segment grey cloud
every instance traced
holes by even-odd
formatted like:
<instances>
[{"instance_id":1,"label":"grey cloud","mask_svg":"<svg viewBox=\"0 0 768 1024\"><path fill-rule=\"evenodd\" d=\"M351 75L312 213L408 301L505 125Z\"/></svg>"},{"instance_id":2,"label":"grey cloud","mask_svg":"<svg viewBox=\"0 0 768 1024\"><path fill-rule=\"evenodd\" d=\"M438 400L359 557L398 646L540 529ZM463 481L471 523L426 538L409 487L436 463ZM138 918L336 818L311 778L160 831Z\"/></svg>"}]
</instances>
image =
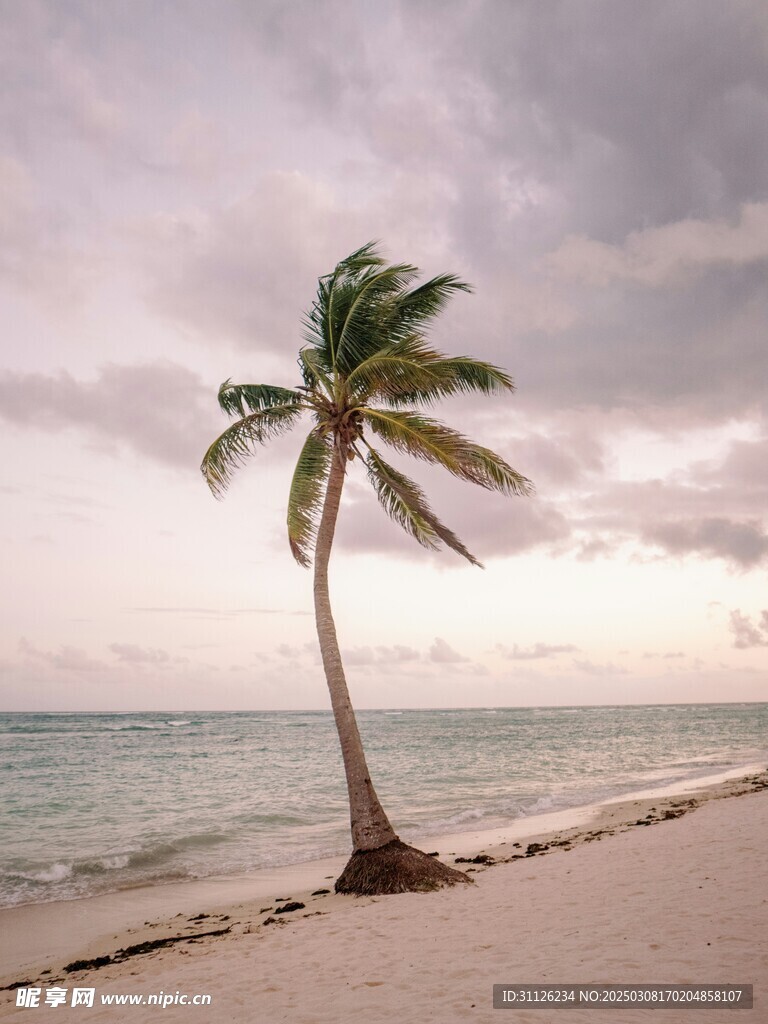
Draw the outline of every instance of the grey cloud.
<instances>
[{"instance_id":1,"label":"grey cloud","mask_svg":"<svg viewBox=\"0 0 768 1024\"><path fill-rule=\"evenodd\" d=\"M183 367L167 362L160 362L153 365L133 366L106 365L96 381L80 381L64 370L55 375L5 372L0 378L0 414L5 420L22 427L55 430L64 427L77 427L96 440L124 444L137 453L167 464L191 467L197 465L211 439L221 427L216 414L214 389L205 387L198 376Z\"/></svg>"},{"instance_id":2,"label":"grey cloud","mask_svg":"<svg viewBox=\"0 0 768 1024\"><path fill-rule=\"evenodd\" d=\"M700 462L691 467L690 473L692 482L699 487L704 487L710 490L717 489L722 493L732 493L751 496L756 509L763 509L768 503L768 438L763 437L752 440L737 440L731 443L723 459Z\"/></svg>"},{"instance_id":3,"label":"grey cloud","mask_svg":"<svg viewBox=\"0 0 768 1024\"><path fill-rule=\"evenodd\" d=\"M444 44L458 88L461 69L473 72L496 100L498 113L483 132L489 149L494 145L518 162L518 178L532 173L565 198L572 225L613 241L646 222L661 223L715 209L727 214L736 202L748 200L765 158L764 140L754 129L768 117L768 72L764 58L765 25L760 3L748 0L723 6L715 0L671 6L657 0L640 5L597 0L575 6L564 0L543 5L534 1L513 5L479 4ZM422 30L437 14L437 4L423 5Z\"/></svg>"},{"instance_id":4,"label":"grey cloud","mask_svg":"<svg viewBox=\"0 0 768 1024\"><path fill-rule=\"evenodd\" d=\"M36 141L34 127L45 125L47 135L96 146L119 130L120 111L108 97L110 89L109 76L88 51L86 22L88 6L77 2L66 9L47 0L37 2L20 5L3 3L4 8L13 8L11 18L6 10L2 43L2 82L0 115L9 138L18 146L33 147Z\"/></svg>"},{"instance_id":5,"label":"grey cloud","mask_svg":"<svg viewBox=\"0 0 768 1024\"><path fill-rule=\"evenodd\" d=\"M160 218L146 226L137 241L147 251L144 267L149 279L150 302L155 310L184 325L186 330L207 341L225 336L250 350L278 352L293 361L302 343L302 316L316 292L317 278L363 241L350 225L350 215L338 205L331 191L298 172L274 172L263 178L253 190L228 207L221 208L200 219Z\"/></svg>"},{"instance_id":6,"label":"grey cloud","mask_svg":"<svg viewBox=\"0 0 768 1024\"><path fill-rule=\"evenodd\" d=\"M361 666L373 664L375 657L373 650L367 646L364 647L350 648L343 650L343 658L344 662L351 666Z\"/></svg>"},{"instance_id":7,"label":"grey cloud","mask_svg":"<svg viewBox=\"0 0 768 1024\"><path fill-rule=\"evenodd\" d=\"M626 409L660 426L677 422L717 422L766 408L765 391L759 383L768 372L768 350L755 344L768 314L768 292L764 275L755 267L738 272L709 270L696 283L682 289L641 291L616 285L599 296L584 290L580 296L581 320L571 328L545 340L533 334L522 335L513 344L522 406L540 409L555 405L572 410L592 406L604 409Z\"/></svg>"},{"instance_id":8,"label":"grey cloud","mask_svg":"<svg viewBox=\"0 0 768 1024\"><path fill-rule=\"evenodd\" d=\"M582 660L578 659L574 659L573 664L578 670L587 674L595 676L611 676L627 674L628 670L611 662L603 663L596 663L586 659Z\"/></svg>"},{"instance_id":9,"label":"grey cloud","mask_svg":"<svg viewBox=\"0 0 768 1024\"><path fill-rule=\"evenodd\" d=\"M368 189L359 204L344 201L344 185L335 191L307 174L296 171L271 171L259 176L251 188L230 204L212 205L203 211L158 216L132 228L131 245L145 277L150 308L180 325L186 335L208 345L225 338L246 350L279 357L286 369L292 367L303 341L302 318L316 294L318 278L331 270L340 259L372 238L384 238L383 249L389 258L430 264L437 270L462 270L453 255L447 268L447 241L436 227L444 211L438 183L418 177L402 181L400 175Z\"/></svg>"},{"instance_id":10,"label":"grey cloud","mask_svg":"<svg viewBox=\"0 0 768 1024\"><path fill-rule=\"evenodd\" d=\"M578 544L575 553L576 558L580 561L588 562L598 559L611 557L616 551L620 545L620 540L614 537L609 539L604 537L596 536L586 540L581 540Z\"/></svg>"},{"instance_id":11,"label":"grey cloud","mask_svg":"<svg viewBox=\"0 0 768 1024\"><path fill-rule=\"evenodd\" d=\"M168 653L164 650L156 648L145 648L133 643L111 643L109 648L117 657L120 662L136 665L147 664L158 665L167 663L170 659Z\"/></svg>"},{"instance_id":12,"label":"grey cloud","mask_svg":"<svg viewBox=\"0 0 768 1024\"><path fill-rule=\"evenodd\" d=\"M0 215L0 279L35 295L38 301L53 305L56 310L80 301L88 284L92 284L97 270L95 262L67 241L61 216L47 208L29 171L20 161L7 157L0 157L0 190L3 196L3 209Z\"/></svg>"},{"instance_id":13,"label":"grey cloud","mask_svg":"<svg viewBox=\"0 0 768 1024\"><path fill-rule=\"evenodd\" d=\"M533 431L524 435L510 438L500 438L500 444L494 441L490 446L503 448L507 457L528 477L534 481L538 494L556 493L574 486L583 489L587 483L605 471L605 445L594 429L588 432L574 424L568 432L558 428L557 423L551 423L547 432Z\"/></svg>"},{"instance_id":14,"label":"grey cloud","mask_svg":"<svg viewBox=\"0 0 768 1024\"><path fill-rule=\"evenodd\" d=\"M762 610L759 623L754 623L751 618L742 614L739 608L730 612L729 628L734 637L733 646L740 649L745 649L762 646L768 646L768 610Z\"/></svg>"},{"instance_id":15,"label":"grey cloud","mask_svg":"<svg viewBox=\"0 0 768 1024\"><path fill-rule=\"evenodd\" d=\"M278 0L266 0L256 5L237 2L231 6L239 29L240 43L252 58L255 49L260 60L277 61L284 92L304 107L325 109L332 114L340 109L346 96L352 93L369 94L377 84L369 64L368 49L363 43L372 26L366 24L365 12L341 0L329 0L320 6L310 0L302 0L286 5ZM387 9L382 8L376 11L376 25L379 32L387 20Z\"/></svg>"},{"instance_id":16,"label":"grey cloud","mask_svg":"<svg viewBox=\"0 0 768 1024\"><path fill-rule=\"evenodd\" d=\"M690 522L681 521L660 523L640 530L640 537L644 542L657 545L671 554L680 555L695 553L721 558L744 569L749 569L763 562L768 551L768 534L759 522L739 522L720 517L713 517Z\"/></svg>"},{"instance_id":17,"label":"grey cloud","mask_svg":"<svg viewBox=\"0 0 768 1024\"><path fill-rule=\"evenodd\" d=\"M343 654L344 663L355 666L374 665L381 666L400 665L421 660L422 656L419 651L406 645L395 644L390 646L384 645L366 646L344 649Z\"/></svg>"},{"instance_id":18,"label":"grey cloud","mask_svg":"<svg viewBox=\"0 0 768 1024\"><path fill-rule=\"evenodd\" d=\"M709 270L695 286L638 294L629 280L606 296L582 289L555 290L549 304L564 302L578 309L580 322L569 328L566 318L555 332L510 331L507 321L481 331L497 359L515 370L525 403L541 409L547 406L656 407L656 416L688 413L712 420L766 400L759 382L768 374L768 352L755 346L768 312L764 273L735 266L743 260L738 248L731 253L733 265L715 267L699 258L704 250L721 264L713 244L723 217L740 226L722 233L727 241L749 237L748 213L764 200L765 131L754 129L768 123L768 73L763 54L764 20L759 2L738 2L726 8L709 0L692 8L658 3L637 5L602 2L452 5L452 18L437 31L438 5L421 4L414 19L415 36L432 56L430 86L444 89L471 154L471 167L436 150L433 160L445 168L458 195L452 242L473 268L479 295L491 295L494 312L506 278L520 273L539 290L531 258L559 247L565 235L584 235L600 246L624 247L633 231L658 247L652 273L660 280L664 261L694 258ZM482 96L485 118L460 101L462 91ZM494 184L505 176L514 203Z\"/></svg>"},{"instance_id":19,"label":"grey cloud","mask_svg":"<svg viewBox=\"0 0 768 1024\"><path fill-rule=\"evenodd\" d=\"M693 463L664 480L652 479L641 481L595 481L592 494L582 496L572 503L573 527L580 536L582 546L580 557L586 558L604 555L623 542L632 539L673 556L693 554L709 558L720 558L736 569L751 569L765 563L768 552L768 533L764 516L768 493L767 442L762 438L754 441L737 441L718 459Z\"/></svg>"},{"instance_id":20,"label":"grey cloud","mask_svg":"<svg viewBox=\"0 0 768 1024\"><path fill-rule=\"evenodd\" d=\"M316 662L319 657L319 653L318 644L308 642L300 645L293 645L285 643L280 644L276 649L281 658L296 660L303 657L307 657Z\"/></svg>"},{"instance_id":21,"label":"grey cloud","mask_svg":"<svg viewBox=\"0 0 768 1024\"><path fill-rule=\"evenodd\" d=\"M434 662L445 664L453 664L470 661L453 649L444 639L437 637L429 649L429 658Z\"/></svg>"},{"instance_id":22,"label":"grey cloud","mask_svg":"<svg viewBox=\"0 0 768 1024\"><path fill-rule=\"evenodd\" d=\"M49 664L55 669L70 672L98 672L106 670L108 666L104 662L94 659L83 650L69 645L61 645L57 651L49 651L38 649L23 637L19 643L19 651L24 657Z\"/></svg>"},{"instance_id":23,"label":"grey cloud","mask_svg":"<svg viewBox=\"0 0 768 1024\"><path fill-rule=\"evenodd\" d=\"M673 287L698 270L714 264L738 266L768 260L768 203L750 203L742 206L738 223L732 224L725 221L685 220L629 234L622 247L577 236L568 236L558 250L549 257L548 263L557 273L603 287L615 280L629 280L652 287Z\"/></svg>"},{"instance_id":24,"label":"grey cloud","mask_svg":"<svg viewBox=\"0 0 768 1024\"><path fill-rule=\"evenodd\" d=\"M401 663L419 660L421 657L420 653L415 649L406 645L395 644L397 645L387 646L380 645L376 648L378 656L385 661L392 663Z\"/></svg>"},{"instance_id":25,"label":"grey cloud","mask_svg":"<svg viewBox=\"0 0 768 1024\"><path fill-rule=\"evenodd\" d=\"M515 644L510 648L500 644L496 647L504 658L511 660L534 660L552 657L560 654L576 652L580 649L573 644L559 645L552 645L539 642L526 649Z\"/></svg>"},{"instance_id":26,"label":"grey cloud","mask_svg":"<svg viewBox=\"0 0 768 1024\"><path fill-rule=\"evenodd\" d=\"M164 6L163 33L150 33L155 8L142 1L116 14L114 5L15 4L6 95L15 140L43 139L47 154L51 121L83 146L124 153L125 138L149 123L140 164L211 163L201 147L209 124L224 124L228 134L259 138L246 192L164 193L158 216L135 226L134 263L146 272L154 308L209 344L229 337L250 350L269 351L292 360L300 338L299 317L313 295L316 278L353 246L375 236L387 238L395 256L435 261L435 269L456 269L477 284L477 295L460 319L474 350L514 369L528 408L627 407L717 418L765 399L759 383L768 355L755 342L768 313L764 274L739 265L741 249L694 286L659 289L665 294L636 294L631 238L653 245L652 276L661 281L665 260L685 258L736 238L716 225L763 208L768 78L763 50L764 18L759 0L703 0L695 6L591 0L575 6L568 2L393 4L379 10L342 3L168 3ZM551 280L535 259L559 250L566 236L579 237L620 258L610 293ZM195 72L215 66L217 87L201 98ZM222 94L248 97L233 109L222 111ZM159 109L162 131L145 110ZM393 52L398 53L398 76L390 75ZM184 108L176 92L202 107ZM738 237L748 247L746 219ZM317 182L336 180L336 192Z\"/></svg>"}]
</instances>

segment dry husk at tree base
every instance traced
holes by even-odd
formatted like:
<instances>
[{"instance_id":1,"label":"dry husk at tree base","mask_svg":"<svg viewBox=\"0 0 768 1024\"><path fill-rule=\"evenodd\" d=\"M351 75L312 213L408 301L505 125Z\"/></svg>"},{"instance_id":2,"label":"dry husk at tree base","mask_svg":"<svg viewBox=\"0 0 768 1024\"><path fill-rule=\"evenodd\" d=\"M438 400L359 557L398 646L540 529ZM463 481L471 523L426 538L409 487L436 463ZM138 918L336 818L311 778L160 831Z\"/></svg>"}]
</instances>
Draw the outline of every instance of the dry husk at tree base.
<instances>
[{"instance_id":1,"label":"dry husk at tree base","mask_svg":"<svg viewBox=\"0 0 768 1024\"><path fill-rule=\"evenodd\" d=\"M404 843L399 838L373 850L355 851L335 884L335 892L356 895L380 895L419 891L431 891L460 883L471 884L473 880L463 873Z\"/></svg>"}]
</instances>

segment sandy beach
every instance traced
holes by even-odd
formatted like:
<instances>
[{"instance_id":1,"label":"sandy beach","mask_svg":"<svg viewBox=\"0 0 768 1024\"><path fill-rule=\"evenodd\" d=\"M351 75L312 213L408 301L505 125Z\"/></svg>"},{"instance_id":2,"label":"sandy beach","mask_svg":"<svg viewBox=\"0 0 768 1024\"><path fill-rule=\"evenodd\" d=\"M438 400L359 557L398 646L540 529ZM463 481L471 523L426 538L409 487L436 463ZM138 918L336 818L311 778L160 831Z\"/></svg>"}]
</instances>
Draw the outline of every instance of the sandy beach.
<instances>
[{"instance_id":1,"label":"sandy beach","mask_svg":"<svg viewBox=\"0 0 768 1024\"><path fill-rule=\"evenodd\" d=\"M768 1019L768 792L768 772L762 772L678 795L661 792L592 809L569 827L553 827L552 815L533 818L493 833L443 837L438 852L449 863L462 856L476 884L433 893L361 899L317 892L331 887L344 859L322 861L242 879L224 879L136 890L88 900L20 907L2 912L2 984L41 989L37 1014L55 1013L61 1020L150 1021L160 1008L145 1002L150 997L210 996L210 1005L166 1005L161 1018L171 1021L422 1021L505 1020L543 1022L563 1019L559 1010L492 1010L492 985L502 983L670 983L755 985L753 1010L654 1010L650 1020L677 1022ZM650 1010L570 1010L565 1020L639 1023L649 1018ZM16 988L6 989L0 1019L23 1015L33 1008L16 1006ZM96 989L93 1007L69 1005L74 988ZM103 996L141 996L145 1005L104 1005ZM57 987L67 990L66 1005L45 1005L46 992ZM294 902L304 906L280 912Z\"/></svg>"}]
</instances>

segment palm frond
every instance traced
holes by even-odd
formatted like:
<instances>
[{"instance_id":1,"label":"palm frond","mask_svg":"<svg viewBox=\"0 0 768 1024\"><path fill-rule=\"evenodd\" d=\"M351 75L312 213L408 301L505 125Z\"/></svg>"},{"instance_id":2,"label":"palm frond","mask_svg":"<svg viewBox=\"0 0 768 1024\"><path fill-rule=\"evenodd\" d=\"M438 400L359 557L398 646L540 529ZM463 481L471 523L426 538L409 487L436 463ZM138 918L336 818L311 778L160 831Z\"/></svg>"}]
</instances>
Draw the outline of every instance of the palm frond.
<instances>
[{"instance_id":1,"label":"palm frond","mask_svg":"<svg viewBox=\"0 0 768 1024\"><path fill-rule=\"evenodd\" d=\"M311 564L311 555L322 511L323 501L333 450L330 443L313 430L308 436L303 446L294 471L289 496L287 518L289 543L293 556L300 565L307 567Z\"/></svg>"},{"instance_id":2,"label":"palm frond","mask_svg":"<svg viewBox=\"0 0 768 1024\"><path fill-rule=\"evenodd\" d=\"M229 484L234 471L245 463L256 447L290 428L304 408L297 404L286 404L259 411L244 417L233 424L219 436L207 450L200 468L212 492L217 496L221 496Z\"/></svg>"},{"instance_id":3,"label":"palm frond","mask_svg":"<svg viewBox=\"0 0 768 1024\"><path fill-rule=\"evenodd\" d=\"M413 481L388 464L372 447L368 446L368 454L365 460L369 479L376 492L380 502L389 516L424 547L434 550L438 548L438 540L478 567L483 566L469 551L455 534L440 521L430 507L423 491Z\"/></svg>"},{"instance_id":4,"label":"palm frond","mask_svg":"<svg viewBox=\"0 0 768 1024\"><path fill-rule=\"evenodd\" d=\"M376 240L371 240L340 261L337 265L333 273L339 272L349 277L356 277L367 272L372 268L384 266L386 261L376 249L380 243Z\"/></svg>"},{"instance_id":5,"label":"palm frond","mask_svg":"<svg viewBox=\"0 0 768 1024\"><path fill-rule=\"evenodd\" d=\"M218 393L218 401L221 408L231 416L236 416L244 417L249 413L262 411L275 406L301 402L302 396L294 390L270 385L233 385L230 378L220 386Z\"/></svg>"},{"instance_id":6,"label":"palm frond","mask_svg":"<svg viewBox=\"0 0 768 1024\"><path fill-rule=\"evenodd\" d=\"M485 394L514 390L514 382L503 370L489 363L466 357L446 357L428 346L420 335L414 335L367 358L350 373L346 381L347 391L358 401L378 399L395 406L405 403L430 404L449 395L477 392Z\"/></svg>"},{"instance_id":7,"label":"palm frond","mask_svg":"<svg viewBox=\"0 0 768 1024\"><path fill-rule=\"evenodd\" d=\"M352 299L361 279L372 274L385 265L385 260L377 251L375 241L371 241L340 261L331 273L319 278L317 295L310 309L304 317L304 339L321 353L328 371L336 365L336 351L340 334Z\"/></svg>"},{"instance_id":8,"label":"palm frond","mask_svg":"<svg viewBox=\"0 0 768 1024\"><path fill-rule=\"evenodd\" d=\"M397 451L445 468L458 478L510 495L530 495L533 485L494 452L417 410L444 397L469 393L489 394L514 391L513 379L496 365L466 356L448 357L427 342L427 329L457 291L471 292L470 286L453 274L441 274L417 285L418 269L407 263L388 265L371 241L349 255L318 280L316 297L304 318L305 345L297 357L303 383L295 389L225 382L219 390L219 404L226 413L240 418L207 449L201 468L211 490L218 496L227 488L234 470L244 463L258 445L289 428L302 411L311 411L315 424L304 444L293 476L288 511L289 542L295 559L305 567L311 561L336 439L360 457L362 444L370 451L364 458L371 483L387 513L423 546L435 548L443 543L474 564L480 564L456 536L436 517L420 487L386 462L368 444L368 431Z\"/></svg>"},{"instance_id":9,"label":"palm frond","mask_svg":"<svg viewBox=\"0 0 768 1024\"><path fill-rule=\"evenodd\" d=\"M455 291L472 292L471 286L453 274L441 274L409 291L405 291L398 296L392 311L393 326L400 335L405 331L413 331L416 326L421 327L438 316L444 309Z\"/></svg>"},{"instance_id":10,"label":"palm frond","mask_svg":"<svg viewBox=\"0 0 768 1024\"><path fill-rule=\"evenodd\" d=\"M334 365L344 376L371 354L379 350L391 340L391 312L396 306L397 300L417 274L417 268L407 264L400 264L365 274L354 280L346 280L336 286L339 296L336 307L342 319L334 354Z\"/></svg>"},{"instance_id":11,"label":"palm frond","mask_svg":"<svg viewBox=\"0 0 768 1024\"><path fill-rule=\"evenodd\" d=\"M323 365L320 352L313 347L305 346L300 350L298 362L306 388L311 391L317 391L320 386L328 396L333 396L333 384L327 367Z\"/></svg>"},{"instance_id":12,"label":"palm frond","mask_svg":"<svg viewBox=\"0 0 768 1024\"><path fill-rule=\"evenodd\" d=\"M441 465L455 476L488 489L512 495L526 495L532 492L532 484L491 450L477 445L460 433L435 420L411 411L366 408L362 410L364 419L378 436L396 450L431 463Z\"/></svg>"}]
</instances>

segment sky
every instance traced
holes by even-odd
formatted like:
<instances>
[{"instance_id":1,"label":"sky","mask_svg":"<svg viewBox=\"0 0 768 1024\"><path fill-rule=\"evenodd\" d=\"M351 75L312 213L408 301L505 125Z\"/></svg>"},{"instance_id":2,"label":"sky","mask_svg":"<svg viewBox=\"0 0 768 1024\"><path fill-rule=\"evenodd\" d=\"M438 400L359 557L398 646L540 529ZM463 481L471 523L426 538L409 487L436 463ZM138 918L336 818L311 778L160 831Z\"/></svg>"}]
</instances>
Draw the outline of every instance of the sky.
<instances>
[{"instance_id":1,"label":"sky","mask_svg":"<svg viewBox=\"0 0 768 1024\"><path fill-rule=\"evenodd\" d=\"M534 497L507 499L411 463L440 517L486 565L477 570L450 551L427 553L386 518L362 474L350 467L331 566L332 599L353 701L359 708L505 706L751 701L768 700L768 345L768 9L762 0L407 0L0 0L0 303L2 307L0 537L5 582L0 599L0 709L41 711L328 708L313 621L311 575L291 559L284 528L288 486L303 435L298 430L254 455L221 502L213 499L198 470L202 454L227 423L215 400L222 380L294 386L303 312L311 305L319 276L372 238L392 262L413 262L427 275L453 271L474 287L455 297L430 334L439 350L490 360L513 374L514 396L451 399L433 413L498 452L536 485Z\"/></svg>"}]
</instances>

